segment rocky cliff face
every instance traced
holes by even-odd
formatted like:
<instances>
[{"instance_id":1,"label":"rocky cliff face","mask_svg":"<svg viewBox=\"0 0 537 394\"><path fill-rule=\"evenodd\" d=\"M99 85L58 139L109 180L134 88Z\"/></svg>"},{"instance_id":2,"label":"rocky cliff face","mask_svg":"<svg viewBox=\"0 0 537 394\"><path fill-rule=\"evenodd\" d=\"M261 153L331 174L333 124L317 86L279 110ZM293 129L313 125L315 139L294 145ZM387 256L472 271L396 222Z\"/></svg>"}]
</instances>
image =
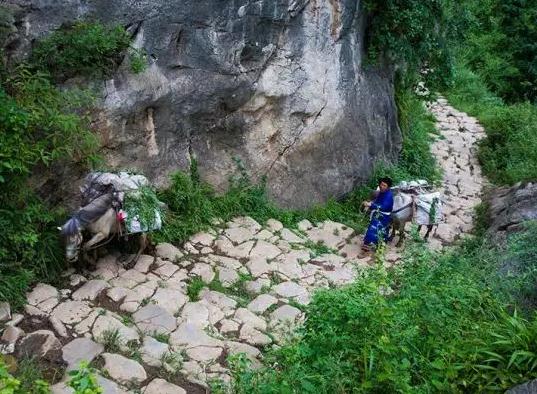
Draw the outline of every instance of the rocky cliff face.
<instances>
[{"instance_id":1,"label":"rocky cliff face","mask_svg":"<svg viewBox=\"0 0 537 394\"><path fill-rule=\"evenodd\" d=\"M489 199L490 210L489 215L491 223L488 230L490 234L500 239L504 239L508 234L522 230L525 222L537 220L537 183L518 183L510 187L497 188L491 191Z\"/></svg>"},{"instance_id":2,"label":"rocky cliff face","mask_svg":"<svg viewBox=\"0 0 537 394\"><path fill-rule=\"evenodd\" d=\"M379 160L394 161L400 148L401 139L393 96L392 74L389 70L364 67L364 17L357 0L151 0L68 0L64 1L36 0L10 0L22 7L18 28L23 37L10 49L19 55L29 50L31 41L69 21L80 19L97 19L105 23L126 25L135 38L135 46L146 49L151 63L143 73L134 76L125 64L112 79L104 82L102 108L96 124L103 141L103 153L112 167L138 168L160 185L166 184L169 174L177 169L186 169L194 156L197 160L202 177L220 189L225 189L229 177L236 169L234 158L238 158L256 179L266 174L270 195L285 206L304 207L333 196L340 196L370 176L374 163Z\"/></svg>"}]
</instances>

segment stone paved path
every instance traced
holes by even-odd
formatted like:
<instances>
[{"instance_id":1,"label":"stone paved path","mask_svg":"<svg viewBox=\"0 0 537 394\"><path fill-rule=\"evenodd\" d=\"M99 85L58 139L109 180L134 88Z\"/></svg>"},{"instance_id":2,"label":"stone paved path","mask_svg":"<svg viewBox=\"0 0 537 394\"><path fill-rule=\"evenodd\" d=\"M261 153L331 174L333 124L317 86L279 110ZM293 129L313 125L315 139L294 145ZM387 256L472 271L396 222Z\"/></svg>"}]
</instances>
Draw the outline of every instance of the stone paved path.
<instances>
[{"instance_id":1,"label":"stone paved path","mask_svg":"<svg viewBox=\"0 0 537 394\"><path fill-rule=\"evenodd\" d=\"M66 272L66 285L61 289L40 283L28 295L24 315L13 315L3 334L3 352L12 352L15 344L17 354L39 353L40 357L65 363L68 369L75 368L81 359L94 360L104 375L98 378L106 393L126 393L141 388L143 393L203 393L211 379L230 380L224 361L229 354L244 353L258 366L264 347L282 343L304 319L303 307L308 304L315 289L348 284L355 279L357 271L371 264L371 257L360 257L361 236L342 224L329 221L313 224L305 220L299 223L297 230L288 229L275 219L261 224L248 217L239 217L227 223L222 223L208 232L196 234L179 249L169 244L157 245L155 256L143 255L132 270L124 270L116 254L102 258L93 272ZM439 137L431 148L444 169L443 199L446 218L430 241L432 247L442 247L471 229L473 208L478 202L483 181L475 156L475 142L483 136L483 129L471 118L451 108L443 98L429 106L438 119ZM387 265L396 264L400 252L390 247L386 256ZM61 381L54 386L54 393L72 393ZM314 246L320 242L324 249Z\"/></svg>"}]
</instances>

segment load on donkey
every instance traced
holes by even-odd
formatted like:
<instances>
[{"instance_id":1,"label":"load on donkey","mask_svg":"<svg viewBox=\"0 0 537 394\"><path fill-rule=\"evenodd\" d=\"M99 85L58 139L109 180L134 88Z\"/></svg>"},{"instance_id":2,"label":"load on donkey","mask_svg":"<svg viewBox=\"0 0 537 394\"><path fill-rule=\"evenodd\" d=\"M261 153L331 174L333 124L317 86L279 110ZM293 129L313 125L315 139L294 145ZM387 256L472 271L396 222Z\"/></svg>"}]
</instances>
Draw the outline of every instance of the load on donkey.
<instances>
[{"instance_id":1,"label":"load on donkey","mask_svg":"<svg viewBox=\"0 0 537 394\"><path fill-rule=\"evenodd\" d=\"M401 245L405 238L404 228L406 223L411 221L418 225L418 234L423 226L427 226L427 231L423 239L427 240L433 228L441 222L443 217L442 212L442 203L440 193L432 191L432 186L428 184L426 180L417 180L419 181L401 182L393 188L395 193L393 210L391 215L392 219L392 233L390 238L393 239L398 231L399 239L397 246Z\"/></svg>"},{"instance_id":2,"label":"load on donkey","mask_svg":"<svg viewBox=\"0 0 537 394\"><path fill-rule=\"evenodd\" d=\"M134 264L147 245L147 232L160 229L162 224L162 204L157 198L146 177L140 175L123 172L118 173L102 172L91 172L86 178L80 189L81 193L81 206L60 229L65 242L65 251L66 259L70 262L78 262L81 250L85 258L89 259L87 252L109 243L114 237L134 235L138 237L138 252L126 262L127 267ZM88 233L92 237L84 243L84 233Z\"/></svg>"}]
</instances>

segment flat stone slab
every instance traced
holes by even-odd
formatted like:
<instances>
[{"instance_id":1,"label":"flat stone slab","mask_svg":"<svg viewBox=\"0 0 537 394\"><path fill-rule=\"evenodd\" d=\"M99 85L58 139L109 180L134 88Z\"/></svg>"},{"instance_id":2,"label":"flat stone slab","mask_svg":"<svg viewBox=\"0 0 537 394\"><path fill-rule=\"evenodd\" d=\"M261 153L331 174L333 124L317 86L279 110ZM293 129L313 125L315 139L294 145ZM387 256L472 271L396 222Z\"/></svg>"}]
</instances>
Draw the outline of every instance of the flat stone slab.
<instances>
[{"instance_id":1,"label":"flat stone slab","mask_svg":"<svg viewBox=\"0 0 537 394\"><path fill-rule=\"evenodd\" d=\"M96 299L97 297L102 291L110 286L106 281L102 280L90 280L72 294L72 299L76 301L88 300L92 301Z\"/></svg>"},{"instance_id":2,"label":"flat stone slab","mask_svg":"<svg viewBox=\"0 0 537 394\"><path fill-rule=\"evenodd\" d=\"M218 277L223 286L228 287L232 285L239 280L239 276L237 272L237 271L231 269L225 268L219 268L221 267L217 268L218 273Z\"/></svg>"},{"instance_id":3,"label":"flat stone slab","mask_svg":"<svg viewBox=\"0 0 537 394\"><path fill-rule=\"evenodd\" d=\"M231 227L233 228L228 228L224 231L224 235L228 238L233 242L237 244L240 244L247 241L252 239L254 237L254 233L249 228L239 227Z\"/></svg>"},{"instance_id":4,"label":"flat stone slab","mask_svg":"<svg viewBox=\"0 0 537 394\"><path fill-rule=\"evenodd\" d=\"M271 243L267 242L263 240L258 240L256 244L249 254L250 258L259 258L259 257L263 258L270 259L274 258L282 253L282 252L278 247Z\"/></svg>"},{"instance_id":5,"label":"flat stone slab","mask_svg":"<svg viewBox=\"0 0 537 394\"><path fill-rule=\"evenodd\" d=\"M248 304L247 309L255 313L262 314L271 306L278 303L278 299L268 294L261 294L253 300Z\"/></svg>"},{"instance_id":6,"label":"flat stone slab","mask_svg":"<svg viewBox=\"0 0 537 394\"><path fill-rule=\"evenodd\" d=\"M107 315L101 315L103 316L98 316L92 328L92 334L94 339L98 342L103 342L103 335L107 332L112 332L117 330L119 336L120 346L125 346L126 343L130 341L139 341L139 336L137 332L134 328L128 327L115 318L111 316Z\"/></svg>"},{"instance_id":7,"label":"flat stone slab","mask_svg":"<svg viewBox=\"0 0 537 394\"><path fill-rule=\"evenodd\" d=\"M241 327L239 338L252 345L266 345L272 343L272 340L266 335L262 333L258 330L246 324Z\"/></svg>"},{"instance_id":8,"label":"flat stone slab","mask_svg":"<svg viewBox=\"0 0 537 394\"><path fill-rule=\"evenodd\" d=\"M205 327L209 325L209 309L204 303L200 302L190 302L185 304L181 313L181 317L183 321L194 325L200 327Z\"/></svg>"},{"instance_id":9,"label":"flat stone slab","mask_svg":"<svg viewBox=\"0 0 537 394\"><path fill-rule=\"evenodd\" d=\"M237 302L231 298L219 292L210 290L203 290L200 294L201 299L221 309L224 313L231 312L236 308Z\"/></svg>"},{"instance_id":10,"label":"flat stone slab","mask_svg":"<svg viewBox=\"0 0 537 394\"><path fill-rule=\"evenodd\" d=\"M182 292L178 290L171 288L158 288L155 293L151 298L151 301L160 306L166 310L173 315L178 312L183 305L188 301L188 297Z\"/></svg>"},{"instance_id":11,"label":"flat stone slab","mask_svg":"<svg viewBox=\"0 0 537 394\"><path fill-rule=\"evenodd\" d=\"M2 322L7 321L11 319L11 315L10 304L6 302L1 302L0 305L0 322Z\"/></svg>"},{"instance_id":12,"label":"flat stone slab","mask_svg":"<svg viewBox=\"0 0 537 394\"><path fill-rule=\"evenodd\" d=\"M140 351L141 353L142 359L147 365L155 367L162 367L162 358L165 354L169 352L169 346L166 344L158 341L150 336L145 336L144 338L142 347Z\"/></svg>"},{"instance_id":13,"label":"flat stone slab","mask_svg":"<svg viewBox=\"0 0 537 394\"><path fill-rule=\"evenodd\" d=\"M118 354L104 353L102 356L104 360L103 370L107 371L111 378L120 383L125 384L140 382L147 379L147 375L143 367L137 362Z\"/></svg>"},{"instance_id":14,"label":"flat stone slab","mask_svg":"<svg viewBox=\"0 0 537 394\"><path fill-rule=\"evenodd\" d=\"M283 229L283 225L280 221L273 219L269 219L266 224L269 229L274 232L279 231Z\"/></svg>"},{"instance_id":15,"label":"flat stone slab","mask_svg":"<svg viewBox=\"0 0 537 394\"><path fill-rule=\"evenodd\" d=\"M300 316L302 312L298 308L288 305L283 305L278 308L272 312L270 316L271 320L284 321L288 320L293 321Z\"/></svg>"},{"instance_id":16,"label":"flat stone slab","mask_svg":"<svg viewBox=\"0 0 537 394\"><path fill-rule=\"evenodd\" d=\"M198 346L200 347L190 348L186 350L188 357L194 360L207 363L207 362L216 360L220 357L223 351L223 347L214 347Z\"/></svg>"},{"instance_id":17,"label":"flat stone slab","mask_svg":"<svg viewBox=\"0 0 537 394\"><path fill-rule=\"evenodd\" d=\"M151 266L154 262L155 261L155 257L148 255L140 255L133 269L141 273L146 274L148 273Z\"/></svg>"},{"instance_id":18,"label":"flat stone slab","mask_svg":"<svg viewBox=\"0 0 537 394\"><path fill-rule=\"evenodd\" d=\"M353 282L356 276L355 272L351 268L345 267L337 268L331 271L326 271L322 274L332 283L337 286L340 286L351 283Z\"/></svg>"},{"instance_id":19,"label":"flat stone slab","mask_svg":"<svg viewBox=\"0 0 537 394\"><path fill-rule=\"evenodd\" d=\"M177 328L176 320L166 309L154 304L148 304L140 309L132 316L136 325L142 332L150 334L154 333L163 334L169 334Z\"/></svg>"},{"instance_id":20,"label":"flat stone slab","mask_svg":"<svg viewBox=\"0 0 537 394\"><path fill-rule=\"evenodd\" d=\"M255 241L248 241L237 245L239 246L234 246L230 241L229 244L223 243L219 243L219 249L226 255L230 257L239 258L244 258L248 257L254 245Z\"/></svg>"},{"instance_id":21,"label":"flat stone slab","mask_svg":"<svg viewBox=\"0 0 537 394\"><path fill-rule=\"evenodd\" d=\"M227 351L231 355L240 353L244 353L252 358L257 358L262 354L257 348L247 344L239 342L232 341L228 341L225 343Z\"/></svg>"},{"instance_id":22,"label":"flat stone slab","mask_svg":"<svg viewBox=\"0 0 537 394\"><path fill-rule=\"evenodd\" d=\"M305 243L305 240L290 230L286 228L285 228L281 230L280 234L282 239L292 244L295 243Z\"/></svg>"},{"instance_id":23,"label":"flat stone slab","mask_svg":"<svg viewBox=\"0 0 537 394\"><path fill-rule=\"evenodd\" d=\"M250 259L246 264L246 268L247 267L254 278L257 278L262 275L270 273L274 269L271 265L267 263L266 258L260 257Z\"/></svg>"},{"instance_id":24,"label":"flat stone slab","mask_svg":"<svg viewBox=\"0 0 537 394\"><path fill-rule=\"evenodd\" d=\"M18 354L23 357L33 357L42 358L54 362L61 361L62 348L61 344L52 331L46 330L39 330L25 336L21 341L18 347Z\"/></svg>"},{"instance_id":25,"label":"flat stone slab","mask_svg":"<svg viewBox=\"0 0 537 394\"><path fill-rule=\"evenodd\" d=\"M196 263L193 268L190 272L195 275L200 276L204 283L208 284L212 282L215 277L215 273L211 266L209 264L203 263Z\"/></svg>"},{"instance_id":26,"label":"flat stone slab","mask_svg":"<svg viewBox=\"0 0 537 394\"><path fill-rule=\"evenodd\" d=\"M164 379L156 378L149 383L146 387L141 390L145 394L186 394L186 391L181 387L168 382Z\"/></svg>"},{"instance_id":27,"label":"flat stone slab","mask_svg":"<svg viewBox=\"0 0 537 394\"><path fill-rule=\"evenodd\" d=\"M283 282L277 285L272 288L272 292L277 295L284 298L293 299L298 302L304 305L308 304L310 300L310 295L307 289L301 286L294 282L289 281Z\"/></svg>"},{"instance_id":28,"label":"flat stone slab","mask_svg":"<svg viewBox=\"0 0 537 394\"><path fill-rule=\"evenodd\" d=\"M63 360L68 363L67 370L77 369L81 361L86 361L89 363L104 351L104 346L95 342L88 338L77 338L62 347Z\"/></svg>"},{"instance_id":29,"label":"flat stone slab","mask_svg":"<svg viewBox=\"0 0 537 394\"><path fill-rule=\"evenodd\" d=\"M203 245L208 247L212 246L213 243L215 239L215 236L211 234L203 232L200 232L191 237L189 241L193 244L198 244Z\"/></svg>"},{"instance_id":30,"label":"flat stone slab","mask_svg":"<svg viewBox=\"0 0 537 394\"><path fill-rule=\"evenodd\" d=\"M178 248L171 244L167 243L161 243L156 246L156 256L166 260L169 260L173 262L183 257L183 254Z\"/></svg>"},{"instance_id":31,"label":"flat stone slab","mask_svg":"<svg viewBox=\"0 0 537 394\"><path fill-rule=\"evenodd\" d=\"M51 312L54 307L59 303L60 298L60 294L58 290L54 287L43 283L38 283L31 292L27 294L27 300L28 304L34 306L47 313Z\"/></svg>"},{"instance_id":32,"label":"flat stone slab","mask_svg":"<svg viewBox=\"0 0 537 394\"><path fill-rule=\"evenodd\" d=\"M211 347L223 347L223 342L215 338L211 337L200 327L190 323L182 323L170 336L170 345L186 348L192 348L200 346Z\"/></svg>"},{"instance_id":33,"label":"flat stone slab","mask_svg":"<svg viewBox=\"0 0 537 394\"><path fill-rule=\"evenodd\" d=\"M57 319L63 323L68 324L75 324L81 321L85 318L91 313L92 309L87 301L67 301L58 305L54 310L50 316Z\"/></svg>"},{"instance_id":34,"label":"flat stone slab","mask_svg":"<svg viewBox=\"0 0 537 394\"><path fill-rule=\"evenodd\" d=\"M242 324L246 324L252 327L260 330L265 331L267 327L265 320L261 318L249 310L245 308L240 308L235 312L234 319Z\"/></svg>"},{"instance_id":35,"label":"flat stone slab","mask_svg":"<svg viewBox=\"0 0 537 394\"><path fill-rule=\"evenodd\" d=\"M159 266L158 268L153 271L153 272L161 278L166 279L170 278L172 276L178 271L179 271L180 267L172 263L165 261L163 261Z\"/></svg>"}]
</instances>

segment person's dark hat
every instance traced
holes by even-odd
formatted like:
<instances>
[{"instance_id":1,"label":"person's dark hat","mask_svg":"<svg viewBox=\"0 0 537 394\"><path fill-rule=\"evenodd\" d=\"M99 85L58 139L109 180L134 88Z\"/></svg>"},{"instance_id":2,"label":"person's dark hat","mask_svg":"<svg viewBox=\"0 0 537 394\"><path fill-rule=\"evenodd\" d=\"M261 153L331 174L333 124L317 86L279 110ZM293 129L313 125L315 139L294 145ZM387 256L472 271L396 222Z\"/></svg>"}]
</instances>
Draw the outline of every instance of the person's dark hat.
<instances>
[{"instance_id":1,"label":"person's dark hat","mask_svg":"<svg viewBox=\"0 0 537 394\"><path fill-rule=\"evenodd\" d=\"M384 182L385 183L389 186L387 187L391 187L393 183L392 179L388 177L383 177L378 180L378 184L380 187L380 183Z\"/></svg>"}]
</instances>

